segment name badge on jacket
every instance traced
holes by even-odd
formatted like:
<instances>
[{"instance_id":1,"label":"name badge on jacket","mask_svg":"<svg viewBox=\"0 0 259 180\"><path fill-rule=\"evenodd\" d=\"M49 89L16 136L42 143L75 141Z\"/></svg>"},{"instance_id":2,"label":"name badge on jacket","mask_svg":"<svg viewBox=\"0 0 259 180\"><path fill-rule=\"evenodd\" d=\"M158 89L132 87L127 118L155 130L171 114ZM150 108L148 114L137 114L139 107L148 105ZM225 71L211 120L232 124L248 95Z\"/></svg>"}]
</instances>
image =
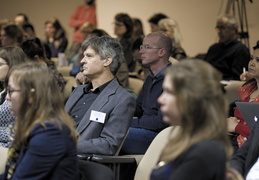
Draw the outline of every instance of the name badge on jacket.
<instances>
[{"instance_id":1,"label":"name badge on jacket","mask_svg":"<svg viewBox=\"0 0 259 180\"><path fill-rule=\"evenodd\" d=\"M104 113L92 110L91 112L90 119L90 120L95 122L104 123L105 121L105 119L106 113Z\"/></svg>"}]
</instances>

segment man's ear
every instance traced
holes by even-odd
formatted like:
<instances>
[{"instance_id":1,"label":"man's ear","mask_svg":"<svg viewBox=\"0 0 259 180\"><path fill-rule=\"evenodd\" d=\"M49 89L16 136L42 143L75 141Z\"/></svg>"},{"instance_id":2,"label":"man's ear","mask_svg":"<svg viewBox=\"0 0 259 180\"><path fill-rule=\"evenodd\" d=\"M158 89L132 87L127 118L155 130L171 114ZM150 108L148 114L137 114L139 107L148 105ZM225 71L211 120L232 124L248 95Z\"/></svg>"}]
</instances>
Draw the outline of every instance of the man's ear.
<instances>
[{"instance_id":1,"label":"man's ear","mask_svg":"<svg viewBox=\"0 0 259 180\"><path fill-rule=\"evenodd\" d=\"M166 49L162 48L160 50L159 48L158 56L161 57L165 56L166 52Z\"/></svg>"},{"instance_id":2,"label":"man's ear","mask_svg":"<svg viewBox=\"0 0 259 180\"><path fill-rule=\"evenodd\" d=\"M105 67L109 66L112 62L113 60L111 56L107 56L104 61L104 65Z\"/></svg>"},{"instance_id":3,"label":"man's ear","mask_svg":"<svg viewBox=\"0 0 259 180\"><path fill-rule=\"evenodd\" d=\"M28 103L31 104L32 104L33 100L32 95L35 91L35 89L33 87L30 91L30 96L28 100Z\"/></svg>"}]
</instances>

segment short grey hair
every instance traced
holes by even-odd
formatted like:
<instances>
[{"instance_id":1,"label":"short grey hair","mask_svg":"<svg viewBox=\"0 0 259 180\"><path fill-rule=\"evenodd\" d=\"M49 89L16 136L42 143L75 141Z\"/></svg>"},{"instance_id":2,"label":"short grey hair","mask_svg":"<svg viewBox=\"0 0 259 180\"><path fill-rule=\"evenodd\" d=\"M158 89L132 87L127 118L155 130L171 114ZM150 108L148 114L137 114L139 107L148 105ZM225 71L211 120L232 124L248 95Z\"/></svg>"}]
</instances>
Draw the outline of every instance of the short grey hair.
<instances>
[{"instance_id":1,"label":"short grey hair","mask_svg":"<svg viewBox=\"0 0 259 180\"><path fill-rule=\"evenodd\" d=\"M219 16L218 16L217 20L224 19L226 18L228 21L228 25L235 28L237 31L238 29L238 23L236 18L235 17L235 16L228 14L224 14Z\"/></svg>"},{"instance_id":2,"label":"short grey hair","mask_svg":"<svg viewBox=\"0 0 259 180\"><path fill-rule=\"evenodd\" d=\"M121 64L124 60L124 57L123 48L117 40L109 36L103 36L101 37L90 37L85 40L82 44L82 49L83 53L88 47L91 47L99 56L100 54L101 59L105 59L107 56L111 56L112 58L112 62L110 65L110 69L114 76L116 74Z\"/></svg>"}]
</instances>

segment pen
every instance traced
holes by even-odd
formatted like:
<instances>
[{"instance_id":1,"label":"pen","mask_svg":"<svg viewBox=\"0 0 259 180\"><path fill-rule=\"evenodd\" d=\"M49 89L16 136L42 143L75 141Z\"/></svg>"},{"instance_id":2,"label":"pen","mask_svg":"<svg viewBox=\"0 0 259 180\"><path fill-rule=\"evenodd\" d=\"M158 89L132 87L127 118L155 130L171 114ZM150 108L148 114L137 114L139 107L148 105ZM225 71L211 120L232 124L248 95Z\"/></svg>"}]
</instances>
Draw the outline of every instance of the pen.
<instances>
[{"instance_id":1,"label":"pen","mask_svg":"<svg viewBox=\"0 0 259 180\"><path fill-rule=\"evenodd\" d=\"M245 76L246 69L247 68L243 67L243 79L245 82L246 78L246 74Z\"/></svg>"},{"instance_id":2,"label":"pen","mask_svg":"<svg viewBox=\"0 0 259 180\"><path fill-rule=\"evenodd\" d=\"M243 73L247 72L246 71L246 68L244 66L243 68Z\"/></svg>"}]
</instances>

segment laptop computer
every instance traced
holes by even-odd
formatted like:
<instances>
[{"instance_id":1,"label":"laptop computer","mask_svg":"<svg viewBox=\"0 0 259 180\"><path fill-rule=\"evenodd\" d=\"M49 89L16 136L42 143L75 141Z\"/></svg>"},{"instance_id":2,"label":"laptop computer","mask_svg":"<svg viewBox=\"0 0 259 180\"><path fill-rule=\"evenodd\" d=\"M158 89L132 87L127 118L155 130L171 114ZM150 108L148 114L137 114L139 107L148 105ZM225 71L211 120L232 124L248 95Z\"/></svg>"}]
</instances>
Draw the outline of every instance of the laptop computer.
<instances>
[{"instance_id":1,"label":"laptop computer","mask_svg":"<svg viewBox=\"0 0 259 180\"><path fill-rule=\"evenodd\" d=\"M248 126L250 130L252 130L254 126L256 121L259 120L259 103L243 102L235 102L244 119Z\"/></svg>"}]
</instances>

